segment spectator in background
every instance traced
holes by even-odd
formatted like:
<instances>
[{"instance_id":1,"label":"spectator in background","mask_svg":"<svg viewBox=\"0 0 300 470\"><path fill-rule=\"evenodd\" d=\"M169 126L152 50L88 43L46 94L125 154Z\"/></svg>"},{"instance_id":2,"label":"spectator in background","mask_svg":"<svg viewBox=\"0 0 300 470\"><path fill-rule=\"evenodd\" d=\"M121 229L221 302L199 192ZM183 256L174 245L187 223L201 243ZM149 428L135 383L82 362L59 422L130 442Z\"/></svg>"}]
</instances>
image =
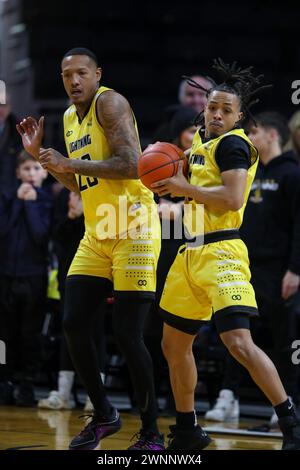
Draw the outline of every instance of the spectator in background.
<instances>
[{"instance_id":1,"label":"spectator in background","mask_svg":"<svg viewBox=\"0 0 300 470\"><path fill-rule=\"evenodd\" d=\"M264 345L267 338L271 336L274 362L287 393L298 404L297 377L297 367L291 361L292 352L291 345L297 334L295 326L295 307L293 299L299 288L300 274L300 173L295 154L291 151L282 153L289 136L289 130L285 118L276 112L263 112L254 117L258 127L252 125L249 130L249 137L258 150L260 158L260 163L253 183L244 215L244 219L241 229L241 235L248 248L252 275L251 282L254 288L259 311L263 326L267 327L268 335L263 335ZM239 417L239 386L244 370L233 358L227 354L225 374L221 391L214 407L206 413L205 418L214 421L224 421ZM253 336L259 343L259 329L255 319L252 325ZM271 427L276 425L278 420L274 412L270 422Z\"/></svg>"},{"instance_id":2,"label":"spectator in background","mask_svg":"<svg viewBox=\"0 0 300 470\"><path fill-rule=\"evenodd\" d=\"M184 79L179 86L178 100L180 105L191 108L198 114L203 111L207 101L207 96L204 90L197 88L193 87ZM189 78L194 81L206 89L210 89L213 84L212 80L208 77L199 75L194 75Z\"/></svg>"},{"instance_id":3,"label":"spectator in background","mask_svg":"<svg viewBox=\"0 0 300 470\"><path fill-rule=\"evenodd\" d=\"M33 382L38 364L38 336L41 331L43 319L43 309L47 290L48 240L50 231L52 203L48 192L40 188L48 173L26 151L21 151L17 161L17 177L21 181L17 190L13 189L3 191L0 197L0 311L1 335L7 345L7 364L1 368L0 404L11 404L15 401L17 406L33 406L35 402L34 397ZM14 395L14 382L18 377L19 385Z\"/></svg>"},{"instance_id":4,"label":"spectator in background","mask_svg":"<svg viewBox=\"0 0 300 470\"><path fill-rule=\"evenodd\" d=\"M191 108L181 106L174 115L170 123L169 132L169 137L168 141L176 145L181 149L185 151L191 148L193 138L197 128L194 123L194 121L197 115L197 112Z\"/></svg>"},{"instance_id":5,"label":"spectator in background","mask_svg":"<svg viewBox=\"0 0 300 470\"><path fill-rule=\"evenodd\" d=\"M298 111L294 113L289 121L290 137L290 138L285 148L287 150L293 150L295 153L297 157L298 161L299 164L300 162L300 111Z\"/></svg>"},{"instance_id":6,"label":"spectator in background","mask_svg":"<svg viewBox=\"0 0 300 470\"><path fill-rule=\"evenodd\" d=\"M169 141L170 137L170 124L174 115L180 108L185 107L192 109L196 115L203 111L207 100L205 91L191 86L186 80L182 80L179 86L178 95L178 103L169 106L165 108L163 121L154 133L153 141ZM212 80L208 77L196 75L189 77L206 89L211 88L213 84Z\"/></svg>"},{"instance_id":7,"label":"spectator in background","mask_svg":"<svg viewBox=\"0 0 300 470\"><path fill-rule=\"evenodd\" d=\"M0 192L3 190L9 190L16 187L17 183L16 172L16 162L18 153L21 151L22 147L16 128L16 120L11 111L9 100L9 95L5 96L7 100L6 104L0 104Z\"/></svg>"}]
</instances>

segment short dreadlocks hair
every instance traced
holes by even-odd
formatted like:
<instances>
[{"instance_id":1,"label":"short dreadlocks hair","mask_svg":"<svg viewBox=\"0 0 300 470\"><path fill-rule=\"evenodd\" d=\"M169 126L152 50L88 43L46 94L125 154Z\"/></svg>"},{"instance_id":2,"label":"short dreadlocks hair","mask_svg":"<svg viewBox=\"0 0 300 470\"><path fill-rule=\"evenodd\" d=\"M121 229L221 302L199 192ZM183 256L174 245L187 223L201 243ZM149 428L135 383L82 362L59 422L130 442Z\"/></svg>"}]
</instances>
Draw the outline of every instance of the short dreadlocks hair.
<instances>
[{"instance_id":1,"label":"short dreadlocks hair","mask_svg":"<svg viewBox=\"0 0 300 470\"><path fill-rule=\"evenodd\" d=\"M248 116L256 123L250 109L253 105L260 101L258 98L254 98L257 93L272 86L273 85L261 85L264 76L262 75L254 76L252 72L253 67L251 66L244 69L238 66L236 61L231 64L227 64L220 58L214 60L213 67L221 77L222 82L218 84L212 79L210 77L213 86L208 89L206 89L189 77L183 76L189 85L205 91L208 98L213 91L221 91L233 94L239 98L241 106L241 110L244 114L244 117ZM204 111L198 114L195 120L195 125L203 125L204 121Z\"/></svg>"}]
</instances>

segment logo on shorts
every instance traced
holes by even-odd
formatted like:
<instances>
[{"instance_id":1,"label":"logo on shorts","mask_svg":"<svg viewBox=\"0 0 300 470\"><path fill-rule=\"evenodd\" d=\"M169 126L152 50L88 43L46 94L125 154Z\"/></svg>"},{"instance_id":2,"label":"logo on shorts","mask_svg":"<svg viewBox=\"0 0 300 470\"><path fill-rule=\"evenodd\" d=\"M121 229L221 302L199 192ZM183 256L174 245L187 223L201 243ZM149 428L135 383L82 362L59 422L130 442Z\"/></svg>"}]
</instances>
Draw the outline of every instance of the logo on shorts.
<instances>
[{"instance_id":1,"label":"logo on shorts","mask_svg":"<svg viewBox=\"0 0 300 470\"><path fill-rule=\"evenodd\" d=\"M139 280L138 282L138 286L146 286L147 285L147 281L145 280Z\"/></svg>"},{"instance_id":2,"label":"logo on shorts","mask_svg":"<svg viewBox=\"0 0 300 470\"><path fill-rule=\"evenodd\" d=\"M231 296L232 300L241 300L241 296L239 295L233 295Z\"/></svg>"}]
</instances>

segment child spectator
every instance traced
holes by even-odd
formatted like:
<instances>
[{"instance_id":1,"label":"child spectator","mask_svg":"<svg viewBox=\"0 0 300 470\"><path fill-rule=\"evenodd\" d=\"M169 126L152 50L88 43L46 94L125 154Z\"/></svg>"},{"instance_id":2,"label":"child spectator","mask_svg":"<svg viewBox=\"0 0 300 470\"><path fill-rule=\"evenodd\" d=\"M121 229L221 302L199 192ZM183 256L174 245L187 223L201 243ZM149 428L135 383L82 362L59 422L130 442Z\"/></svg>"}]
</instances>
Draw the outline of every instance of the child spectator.
<instances>
[{"instance_id":1,"label":"child spectator","mask_svg":"<svg viewBox=\"0 0 300 470\"><path fill-rule=\"evenodd\" d=\"M7 364L1 368L0 403L5 405L14 403L19 406L31 406L35 405L33 383L38 364L38 336L41 330L43 318L43 308L46 297L47 285L47 269L48 239L50 231L52 203L48 192L40 188L48 173L33 158L23 150L17 158L17 177L20 183L17 189L5 190L0 195L0 314L1 338L6 342ZM18 386L14 392L14 387L17 382Z\"/></svg>"}]
</instances>

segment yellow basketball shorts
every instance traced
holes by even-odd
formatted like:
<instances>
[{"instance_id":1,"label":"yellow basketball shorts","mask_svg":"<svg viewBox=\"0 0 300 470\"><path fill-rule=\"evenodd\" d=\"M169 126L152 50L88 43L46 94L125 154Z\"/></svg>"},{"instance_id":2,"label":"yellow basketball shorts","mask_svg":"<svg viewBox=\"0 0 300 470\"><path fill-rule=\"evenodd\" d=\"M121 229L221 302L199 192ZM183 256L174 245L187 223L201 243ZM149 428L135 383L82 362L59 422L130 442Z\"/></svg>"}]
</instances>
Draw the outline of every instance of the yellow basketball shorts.
<instances>
[{"instance_id":1,"label":"yellow basketball shorts","mask_svg":"<svg viewBox=\"0 0 300 470\"><path fill-rule=\"evenodd\" d=\"M226 316L235 313L257 315L257 306L254 291L250 281L251 276L249 266L248 251L242 240L238 238L230 240L224 240L192 248L187 245L181 246L167 277L160 304L162 315L167 319L169 314L185 319L187 324L201 325L201 321L209 321L213 314L221 313Z\"/></svg>"},{"instance_id":2,"label":"yellow basketball shorts","mask_svg":"<svg viewBox=\"0 0 300 470\"><path fill-rule=\"evenodd\" d=\"M86 232L79 246L68 272L68 276L79 275L94 276L109 279L113 284L114 291L123 292L131 291L154 295L156 288L156 269L161 245L160 226L159 221L154 230L146 229L140 232L138 236L134 239L129 238L125 239L111 239L99 240L90 235Z\"/></svg>"}]
</instances>

